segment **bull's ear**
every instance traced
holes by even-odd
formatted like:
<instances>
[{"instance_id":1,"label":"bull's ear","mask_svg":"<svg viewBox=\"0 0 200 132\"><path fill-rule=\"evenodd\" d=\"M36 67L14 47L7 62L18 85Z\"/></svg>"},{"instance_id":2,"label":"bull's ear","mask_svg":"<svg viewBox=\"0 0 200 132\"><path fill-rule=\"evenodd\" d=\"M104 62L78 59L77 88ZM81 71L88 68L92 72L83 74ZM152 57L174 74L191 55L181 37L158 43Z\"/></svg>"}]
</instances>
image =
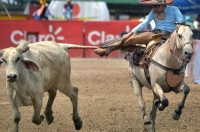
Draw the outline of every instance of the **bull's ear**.
<instances>
[{"instance_id":1,"label":"bull's ear","mask_svg":"<svg viewBox=\"0 0 200 132\"><path fill-rule=\"evenodd\" d=\"M2 58L2 56L5 50L3 49L1 50L0 51L0 58L1 56L0 61L0 67L2 63L6 61Z\"/></svg>"},{"instance_id":2,"label":"bull's ear","mask_svg":"<svg viewBox=\"0 0 200 132\"><path fill-rule=\"evenodd\" d=\"M22 62L24 66L26 69L31 71L38 72L40 71L40 68L36 62L35 64L35 62L28 59L24 59L26 58L22 59Z\"/></svg>"},{"instance_id":3,"label":"bull's ear","mask_svg":"<svg viewBox=\"0 0 200 132\"><path fill-rule=\"evenodd\" d=\"M0 57L0 67L2 63L5 62L2 57L1 59Z\"/></svg>"},{"instance_id":4,"label":"bull's ear","mask_svg":"<svg viewBox=\"0 0 200 132\"><path fill-rule=\"evenodd\" d=\"M5 50L3 49L1 49L0 52L0 58L2 56Z\"/></svg>"},{"instance_id":5,"label":"bull's ear","mask_svg":"<svg viewBox=\"0 0 200 132\"><path fill-rule=\"evenodd\" d=\"M29 50L30 46L29 48L28 44L26 40L21 40L20 44L17 46L17 49L22 53L23 53Z\"/></svg>"}]
</instances>

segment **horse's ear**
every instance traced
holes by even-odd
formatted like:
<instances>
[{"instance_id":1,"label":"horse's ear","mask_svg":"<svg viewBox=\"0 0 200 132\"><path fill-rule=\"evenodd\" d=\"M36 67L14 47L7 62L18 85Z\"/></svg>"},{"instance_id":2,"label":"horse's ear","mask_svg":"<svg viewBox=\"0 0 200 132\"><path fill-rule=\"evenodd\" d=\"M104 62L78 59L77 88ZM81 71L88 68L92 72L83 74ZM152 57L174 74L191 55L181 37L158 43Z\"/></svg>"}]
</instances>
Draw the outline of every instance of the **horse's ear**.
<instances>
[{"instance_id":1,"label":"horse's ear","mask_svg":"<svg viewBox=\"0 0 200 132\"><path fill-rule=\"evenodd\" d=\"M187 25L185 21L184 21L180 23L176 22L174 23L176 26L181 25Z\"/></svg>"}]
</instances>

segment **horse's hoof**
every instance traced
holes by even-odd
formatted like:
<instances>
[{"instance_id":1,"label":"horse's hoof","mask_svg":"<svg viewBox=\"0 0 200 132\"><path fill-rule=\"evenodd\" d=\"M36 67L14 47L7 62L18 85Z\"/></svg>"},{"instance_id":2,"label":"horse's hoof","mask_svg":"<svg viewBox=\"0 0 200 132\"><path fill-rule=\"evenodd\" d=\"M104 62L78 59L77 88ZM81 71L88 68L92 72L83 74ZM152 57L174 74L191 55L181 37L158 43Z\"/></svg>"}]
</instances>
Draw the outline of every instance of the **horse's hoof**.
<instances>
[{"instance_id":1,"label":"horse's hoof","mask_svg":"<svg viewBox=\"0 0 200 132\"><path fill-rule=\"evenodd\" d=\"M152 124L151 123L151 119L147 116L145 116L143 120L144 120L144 125Z\"/></svg>"},{"instance_id":2,"label":"horse's hoof","mask_svg":"<svg viewBox=\"0 0 200 132\"><path fill-rule=\"evenodd\" d=\"M179 119L181 115L181 113L177 113L175 110L172 116L173 119L175 120L179 120Z\"/></svg>"},{"instance_id":3,"label":"horse's hoof","mask_svg":"<svg viewBox=\"0 0 200 132\"><path fill-rule=\"evenodd\" d=\"M75 122L74 120L75 129L77 130L80 130L82 127L82 121L80 120L78 121Z\"/></svg>"},{"instance_id":4,"label":"horse's hoof","mask_svg":"<svg viewBox=\"0 0 200 132\"><path fill-rule=\"evenodd\" d=\"M162 111L166 108L162 106L161 106L157 108L160 110L158 111Z\"/></svg>"},{"instance_id":5,"label":"horse's hoof","mask_svg":"<svg viewBox=\"0 0 200 132\"><path fill-rule=\"evenodd\" d=\"M160 111L162 111L166 108L164 107L163 107L162 103L156 103L156 105L159 110Z\"/></svg>"},{"instance_id":6,"label":"horse's hoof","mask_svg":"<svg viewBox=\"0 0 200 132\"><path fill-rule=\"evenodd\" d=\"M53 122L54 118L54 116L50 116L52 117L46 118L48 125L49 125Z\"/></svg>"}]
</instances>

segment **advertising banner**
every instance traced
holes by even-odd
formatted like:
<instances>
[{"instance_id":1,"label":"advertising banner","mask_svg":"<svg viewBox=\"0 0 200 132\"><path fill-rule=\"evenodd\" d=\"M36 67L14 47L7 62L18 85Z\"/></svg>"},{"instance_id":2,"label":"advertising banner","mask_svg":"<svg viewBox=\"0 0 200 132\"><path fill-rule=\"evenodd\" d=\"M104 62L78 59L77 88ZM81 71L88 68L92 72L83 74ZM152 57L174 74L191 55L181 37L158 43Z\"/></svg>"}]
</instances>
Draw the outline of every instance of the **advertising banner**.
<instances>
[{"instance_id":1,"label":"advertising banner","mask_svg":"<svg viewBox=\"0 0 200 132\"><path fill-rule=\"evenodd\" d=\"M34 43L40 41L54 41L60 43L69 43L81 45L96 46L100 46L100 44L106 41L119 37L122 32L129 32L133 28L141 22L127 21L85 21L87 22L81 21L43 21L25 20L27 21L21 20L17 20L9 21L0 21L0 35L0 43L1 41L0 49L10 47L14 47L18 45L22 39L26 39L28 43ZM99 56L94 53L93 49L85 49L87 50L79 49L70 49L69 52L71 57L80 57L99 58ZM122 53L119 49L108 56L108 57L112 57L116 58L121 57Z\"/></svg>"},{"instance_id":2,"label":"advertising banner","mask_svg":"<svg viewBox=\"0 0 200 132\"><path fill-rule=\"evenodd\" d=\"M1 41L0 49L8 47L13 47L17 46L20 42L20 40L25 39L28 43L32 43L40 41L53 41L63 43L70 43L82 45L83 43L83 22L81 21L38 21L30 20L24 21L17 20L15 21L0 21L0 43ZM68 52L70 52L70 56L75 57L82 57L83 55L83 50L81 49L72 49Z\"/></svg>"},{"instance_id":3,"label":"advertising banner","mask_svg":"<svg viewBox=\"0 0 200 132\"><path fill-rule=\"evenodd\" d=\"M98 22L92 21L88 21L86 22L85 23L85 44L87 45L100 46L100 44L106 41L116 38L118 38L122 32L127 32L131 31L134 27L138 25L141 22L125 21L106 21ZM94 52L90 50L91 51L86 50L85 56L88 57L98 57ZM118 50L110 54L108 57L120 57L120 51Z\"/></svg>"}]
</instances>

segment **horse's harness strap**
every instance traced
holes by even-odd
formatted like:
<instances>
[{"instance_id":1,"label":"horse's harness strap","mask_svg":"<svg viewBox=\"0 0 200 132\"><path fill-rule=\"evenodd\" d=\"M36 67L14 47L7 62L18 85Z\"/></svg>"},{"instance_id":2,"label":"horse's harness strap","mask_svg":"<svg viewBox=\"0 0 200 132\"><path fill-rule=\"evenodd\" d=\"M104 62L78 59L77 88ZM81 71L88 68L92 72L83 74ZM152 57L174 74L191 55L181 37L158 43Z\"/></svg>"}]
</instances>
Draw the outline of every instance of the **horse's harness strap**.
<instances>
[{"instance_id":1,"label":"horse's harness strap","mask_svg":"<svg viewBox=\"0 0 200 132\"><path fill-rule=\"evenodd\" d=\"M177 69L174 69L166 67L152 59L151 57L150 59L151 63L152 63L164 70L169 71L169 70L173 72L175 74L179 75L181 70L186 66L182 65L181 66L181 67Z\"/></svg>"}]
</instances>

